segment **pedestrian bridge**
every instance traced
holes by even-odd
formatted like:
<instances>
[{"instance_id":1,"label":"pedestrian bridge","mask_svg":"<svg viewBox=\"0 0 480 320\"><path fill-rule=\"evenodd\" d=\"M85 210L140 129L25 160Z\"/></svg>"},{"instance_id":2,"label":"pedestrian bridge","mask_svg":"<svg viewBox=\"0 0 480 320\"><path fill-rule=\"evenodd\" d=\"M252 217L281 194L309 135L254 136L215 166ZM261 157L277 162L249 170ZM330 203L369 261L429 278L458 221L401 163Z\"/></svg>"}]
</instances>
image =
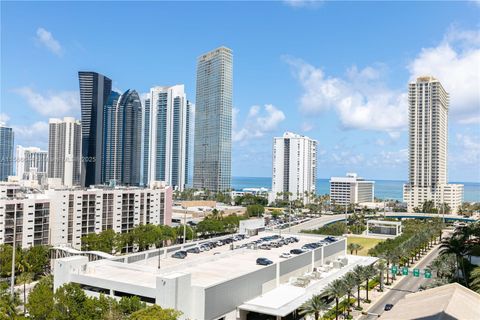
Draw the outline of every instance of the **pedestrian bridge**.
<instances>
[{"instance_id":1,"label":"pedestrian bridge","mask_svg":"<svg viewBox=\"0 0 480 320\"><path fill-rule=\"evenodd\" d=\"M51 259L56 259L74 256L84 256L88 257L89 261L94 261L104 259L110 259L114 258L114 256L104 252L98 251L82 251L72 248L68 246L55 246L50 249L50 255Z\"/></svg>"}]
</instances>

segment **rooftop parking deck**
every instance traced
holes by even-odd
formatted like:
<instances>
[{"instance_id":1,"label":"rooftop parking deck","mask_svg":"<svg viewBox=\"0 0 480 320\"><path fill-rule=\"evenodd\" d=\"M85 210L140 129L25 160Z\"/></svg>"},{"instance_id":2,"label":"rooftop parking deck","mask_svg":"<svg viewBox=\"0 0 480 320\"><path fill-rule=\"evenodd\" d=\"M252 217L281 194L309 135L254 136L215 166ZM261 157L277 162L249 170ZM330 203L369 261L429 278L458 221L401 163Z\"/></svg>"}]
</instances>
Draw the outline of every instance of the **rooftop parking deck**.
<instances>
[{"instance_id":1,"label":"rooftop parking deck","mask_svg":"<svg viewBox=\"0 0 480 320\"><path fill-rule=\"evenodd\" d=\"M297 238L298 242L289 243L277 248L273 247L268 250L260 249L258 243L257 248L239 248L231 250L231 244L234 248L270 236L275 235L279 233L265 232L260 235L216 247L210 250L197 253L189 253L185 259L171 258L172 252L160 256L160 269L158 269L159 260L158 256L138 261L130 264L103 260L94 263L90 263L85 271L84 275L150 287L154 287L156 275L166 275L173 272L191 273L192 285L207 287L223 281L229 280L265 267L255 263L257 258L267 258L274 263L291 258L281 258L280 255L294 249L299 249L306 244L319 242L326 237L313 235L294 235L282 234L283 238L293 237ZM312 254L307 250L304 255ZM343 239L338 236L338 240Z\"/></svg>"}]
</instances>

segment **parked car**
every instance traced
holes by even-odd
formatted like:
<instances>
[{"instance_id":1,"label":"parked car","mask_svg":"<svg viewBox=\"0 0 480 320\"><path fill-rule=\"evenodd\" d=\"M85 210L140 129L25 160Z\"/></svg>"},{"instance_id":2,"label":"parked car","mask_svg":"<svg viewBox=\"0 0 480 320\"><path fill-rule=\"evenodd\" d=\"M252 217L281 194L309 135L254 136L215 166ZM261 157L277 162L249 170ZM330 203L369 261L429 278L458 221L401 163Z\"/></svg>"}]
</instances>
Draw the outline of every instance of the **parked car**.
<instances>
[{"instance_id":1,"label":"parked car","mask_svg":"<svg viewBox=\"0 0 480 320\"><path fill-rule=\"evenodd\" d=\"M284 253L283 253L279 256L282 258L290 258L292 255L290 253L286 252Z\"/></svg>"},{"instance_id":2,"label":"parked car","mask_svg":"<svg viewBox=\"0 0 480 320\"><path fill-rule=\"evenodd\" d=\"M262 244L257 248L265 250L269 250L271 249L269 245L265 243L266 244Z\"/></svg>"},{"instance_id":3,"label":"parked car","mask_svg":"<svg viewBox=\"0 0 480 320\"><path fill-rule=\"evenodd\" d=\"M183 259L187 256L187 251L179 251L175 252L175 253L171 255L172 258Z\"/></svg>"},{"instance_id":4,"label":"parked car","mask_svg":"<svg viewBox=\"0 0 480 320\"><path fill-rule=\"evenodd\" d=\"M201 252L199 248L197 247L192 247L194 248L190 248L186 250L188 254L189 253L193 253L197 254Z\"/></svg>"},{"instance_id":5,"label":"parked car","mask_svg":"<svg viewBox=\"0 0 480 320\"><path fill-rule=\"evenodd\" d=\"M200 246L200 250L204 249L202 250L204 251L209 251L211 249L210 246L207 245L207 244L203 244Z\"/></svg>"},{"instance_id":6,"label":"parked car","mask_svg":"<svg viewBox=\"0 0 480 320\"><path fill-rule=\"evenodd\" d=\"M394 305L392 304L386 304L384 308L384 311L388 311L392 309Z\"/></svg>"},{"instance_id":7,"label":"parked car","mask_svg":"<svg viewBox=\"0 0 480 320\"><path fill-rule=\"evenodd\" d=\"M274 263L270 260L266 258L257 258L256 263L257 265L261 265L266 266Z\"/></svg>"},{"instance_id":8,"label":"parked car","mask_svg":"<svg viewBox=\"0 0 480 320\"><path fill-rule=\"evenodd\" d=\"M289 253L297 255L300 254L304 253L304 251L300 249L293 249L289 251L291 252Z\"/></svg>"}]
</instances>

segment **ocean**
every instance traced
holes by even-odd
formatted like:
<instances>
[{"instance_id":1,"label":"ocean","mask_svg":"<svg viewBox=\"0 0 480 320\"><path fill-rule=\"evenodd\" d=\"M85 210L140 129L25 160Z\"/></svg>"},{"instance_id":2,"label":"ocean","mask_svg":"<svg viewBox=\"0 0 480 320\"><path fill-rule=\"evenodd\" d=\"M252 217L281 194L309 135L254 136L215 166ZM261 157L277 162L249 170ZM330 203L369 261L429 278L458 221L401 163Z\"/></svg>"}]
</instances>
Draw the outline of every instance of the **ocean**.
<instances>
[{"instance_id":1,"label":"ocean","mask_svg":"<svg viewBox=\"0 0 480 320\"><path fill-rule=\"evenodd\" d=\"M402 200L403 194L403 185L406 181L394 180L375 180L375 197L383 199L387 199ZM271 178L267 177L232 177L232 188L239 191L245 188L257 188L262 187L271 189ZM456 183L464 184L464 201L473 202L480 202L480 183L470 182L451 182ZM317 183L316 185L318 194L329 194L329 179L317 179Z\"/></svg>"}]
</instances>

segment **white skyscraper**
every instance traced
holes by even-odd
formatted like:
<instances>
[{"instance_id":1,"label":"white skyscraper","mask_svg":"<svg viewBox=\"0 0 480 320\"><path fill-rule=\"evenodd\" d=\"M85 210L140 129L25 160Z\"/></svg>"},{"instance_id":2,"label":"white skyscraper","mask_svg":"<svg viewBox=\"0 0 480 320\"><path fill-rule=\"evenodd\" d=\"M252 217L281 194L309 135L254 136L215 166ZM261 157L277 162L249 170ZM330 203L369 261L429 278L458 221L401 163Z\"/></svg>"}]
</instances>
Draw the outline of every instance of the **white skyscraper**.
<instances>
[{"instance_id":1,"label":"white skyscraper","mask_svg":"<svg viewBox=\"0 0 480 320\"><path fill-rule=\"evenodd\" d=\"M339 205L354 204L370 202L374 202L374 181L367 181L360 177L355 173L347 173L346 177L331 177L330 182L330 200L332 204Z\"/></svg>"},{"instance_id":2,"label":"white skyscraper","mask_svg":"<svg viewBox=\"0 0 480 320\"><path fill-rule=\"evenodd\" d=\"M20 179L28 179L32 178L37 179L42 183L46 177L47 171L47 151L44 151L39 148L35 147L25 147L18 145L16 149L16 176Z\"/></svg>"},{"instance_id":3,"label":"white skyscraper","mask_svg":"<svg viewBox=\"0 0 480 320\"><path fill-rule=\"evenodd\" d=\"M463 185L455 184L447 184L447 160L448 138L448 118L449 96L439 81L431 76L417 78L415 82L410 83L408 99L409 107L409 182L404 185L404 200L408 205L408 210L412 212L415 207L421 209L424 202L432 200L437 208L443 203L448 204L452 212L456 213L463 200Z\"/></svg>"},{"instance_id":4,"label":"white skyscraper","mask_svg":"<svg viewBox=\"0 0 480 320\"><path fill-rule=\"evenodd\" d=\"M143 114L144 121L143 126L143 159L143 184L147 185L153 181L164 181L169 185L179 190L183 190L188 181L188 177L190 120L190 106L185 94L184 85L177 85L173 86L160 86L151 88L149 98L146 99Z\"/></svg>"},{"instance_id":5,"label":"white skyscraper","mask_svg":"<svg viewBox=\"0 0 480 320\"><path fill-rule=\"evenodd\" d=\"M80 168L82 159L81 146L81 122L70 117L65 117L63 120L59 119L49 119L49 126L48 169L48 178L60 178L63 185L71 187L71 186L80 184Z\"/></svg>"},{"instance_id":6,"label":"white skyscraper","mask_svg":"<svg viewBox=\"0 0 480 320\"><path fill-rule=\"evenodd\" d=\"M317 166L317 141L310 138L289 132L285 132L283 137L275 137L273 145L273 155L272 194L270 198L271 201L276 200L278 193L284 192L282 199L289 200L285 194L287 192L291 192L290 200L301 199L304 203L308 202L308 198L305 193L315 192L316 188Z\"/></svg>"}]
</instances>

